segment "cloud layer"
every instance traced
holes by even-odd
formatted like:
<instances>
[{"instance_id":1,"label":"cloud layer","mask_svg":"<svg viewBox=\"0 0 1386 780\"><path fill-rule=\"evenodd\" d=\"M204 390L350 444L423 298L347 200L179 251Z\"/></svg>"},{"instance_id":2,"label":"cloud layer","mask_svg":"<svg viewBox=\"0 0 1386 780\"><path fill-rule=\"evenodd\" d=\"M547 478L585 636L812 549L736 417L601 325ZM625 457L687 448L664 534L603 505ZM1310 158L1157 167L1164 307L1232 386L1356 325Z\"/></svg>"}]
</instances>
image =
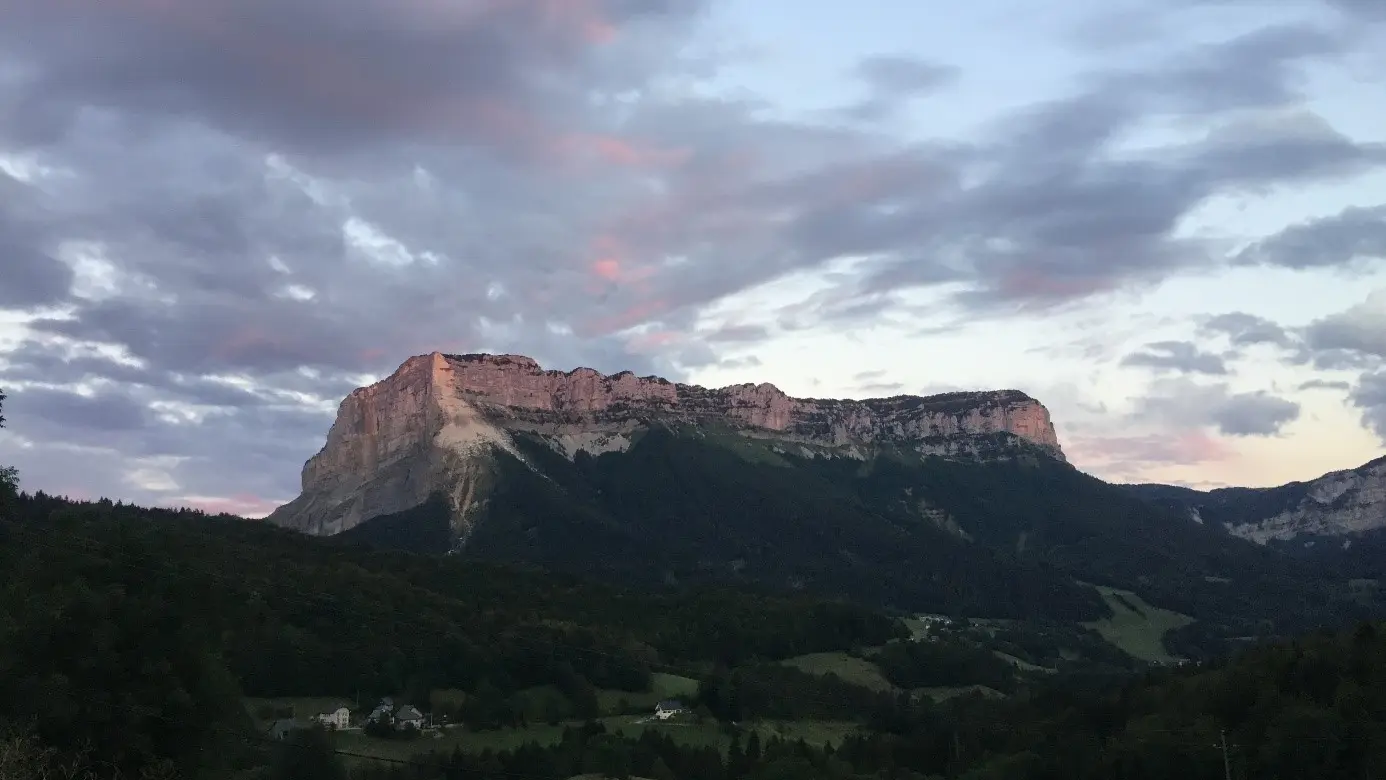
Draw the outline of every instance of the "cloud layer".
<instances>
[{"instance_id":1,"label":"cloud layer","mask_svg":"<svg viewBox=\"0 0 1386 780\"><path fill-rule=\"evenodd\" d=\"M707 86L723 66L707 36L715 4L682 0L348 0L0 0L0 311L26 323L0 352L15 436L0 443L0 456L46 487L242 507L293 496L298 464L317 447L341 394L420 351L492 349L528 353L548 364L683 375L793 327L840 327L910 310L910 294L938 290L957 317L1007 317L1044 311L1215 266L1354 267L1383 255L1382 210L1373 205L1289 228L1232 254L1181 227L1212 198L1336 181L1382 167L1386 149L1348 136L1306 108L1301 72L1357 53L1378 5L1340 0L1335 17L1247 28L1216 44L1163 40L1154 59L1121 58L1085 71L1068 91L1004 110L961 139L894 129L910 107L966 85L967 72L950 63L880 51L849 70L863 94L827 119L776 111L773 102L719 94ZM1197 408L1157 387L1149 413L1200 421L1234 436L1274 432L1298 414L1297 405L1264 395L1210 391ZM822 274L827 287L766 317L706 315L727 296L802 272ZM1315 326L1301 342L1316 354L1382 354L1366 312ZM1164 343L1127 357L1129 364L1223 375L1223 359L1192 344ZM1199 130L1155 143L1133 143L1157 116ZM1239 346L1275 337L1255 323L1213 322ZM894 392L898 382L863 376L860 386ZM1372 401L1376 387L1366 378L1353 397Z\"/></svg>"}]
</instances>

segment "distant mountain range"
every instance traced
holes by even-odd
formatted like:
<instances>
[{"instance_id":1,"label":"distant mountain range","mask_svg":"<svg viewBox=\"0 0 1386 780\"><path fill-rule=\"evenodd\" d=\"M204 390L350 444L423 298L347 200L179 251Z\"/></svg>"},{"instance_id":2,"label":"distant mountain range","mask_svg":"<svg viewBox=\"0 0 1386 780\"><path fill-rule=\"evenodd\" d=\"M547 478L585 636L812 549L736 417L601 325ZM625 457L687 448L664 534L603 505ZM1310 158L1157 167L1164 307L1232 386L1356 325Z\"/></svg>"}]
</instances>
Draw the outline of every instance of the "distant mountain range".
<instances>
[{"instance_id":1,"label":"distant mountain range","mask_svg":"<svg viewBox=\"0 0 1386 780\"><path fill-rule=\"evenodd\" d=\"M409 359L390 377L345 398L323 449L304 466L302 495L269 516L278 525L377 545L597 574L652 585L713 581L804 591L909 611L1082 622L1111 614L1093 584L1129 589L1152 604L1198 618L1166 640L1193 656L1233 637L1299 631L1377 614L1382 603L1373 583L1282 549L1282 539L1324 538L1355 539L1382 526L1382 461L1308 483L1266 490L1193 491L1169 486L1110 485L1067 465L1045 406L1016 390L855 400L793 399L767 383L709 389L625 373L607 376L589 369L546 371L526 356L432 354Z\"/></svg>"},{"instance_id":2,"label":"distant mountain range","mask_svg":"<svg viewBox=\"0 0 1386 780\"><path fill-rule=\"evenodd\" d=\"M1386 572L1386 456L1352 469L1332 472L1316 479L1268 488L1227 488L1205 491L1165 485L1146 484L1122 485L1125 490L1185 518L1189 522L1221 529L1232 535L1299 556L1315 559L1374 578Z\"/></svg>"}]
</instances>

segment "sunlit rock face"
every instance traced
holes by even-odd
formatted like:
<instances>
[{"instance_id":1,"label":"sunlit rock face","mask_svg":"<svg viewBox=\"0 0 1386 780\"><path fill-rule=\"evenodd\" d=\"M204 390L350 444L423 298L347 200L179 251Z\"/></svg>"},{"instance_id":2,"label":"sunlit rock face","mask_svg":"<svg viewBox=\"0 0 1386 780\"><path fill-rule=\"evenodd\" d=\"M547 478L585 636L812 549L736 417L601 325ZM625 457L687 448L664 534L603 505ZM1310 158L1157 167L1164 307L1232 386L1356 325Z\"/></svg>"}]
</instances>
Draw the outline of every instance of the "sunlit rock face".
<instances>
[{"instance_id":1,"label":"sunlit rock face","mask_svg":"<svg viewBox=\"0 0 1386 780\"><path fill-rule=\"evenodd\" d=\"M354 391L342 402L323 449L303 466L301 496L270 514L269 521L317 535L337 534L371 518L415 508L437 493L448 496L457 533L464 538L487 493L490 459L502 451L524 460L512 437L519 434L542 440L565 457L626 451L650 425L713 426L747 436L833 449L848 457L862 458L882 448L902 448L929 455L983 459L1022 450L1064 460L1047 408L1024 393L1007 390L853 400L791 398L767 382L711 389L623 372L608 376L587 367L565 372L544 369L531 358L513 355L445 355L437 352L408 359L387 379Z\"/></svg>"}]
</instances>

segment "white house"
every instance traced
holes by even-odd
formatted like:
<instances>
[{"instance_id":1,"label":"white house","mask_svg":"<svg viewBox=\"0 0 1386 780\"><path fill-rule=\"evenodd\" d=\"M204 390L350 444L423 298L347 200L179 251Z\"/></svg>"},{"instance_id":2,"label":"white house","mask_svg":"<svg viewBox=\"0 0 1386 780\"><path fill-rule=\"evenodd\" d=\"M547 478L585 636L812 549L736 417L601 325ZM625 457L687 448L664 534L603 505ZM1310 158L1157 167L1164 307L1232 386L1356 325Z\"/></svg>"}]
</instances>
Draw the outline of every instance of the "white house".
<instances>
[{"instance_id":1,"label":"white house","mask_svg":"<svg viewBox=\"0 0 1386 780\"><path fill-rule=\"evenodd\" d=\"M411 726L417 729L421 729L424 724L424 715L416 708L408 704L400 706L394 713L396 728L401 729Z\"/></svg>"},{"instance_id":2,"label":"white house","mask_svg":"<svg viewBox=\"0 0 1386 780\"><path fill-rule=\"evenodd\" d=\"M677 700L666 700L657 703L654 715L658 720L666 720L684 711L683 704Z\"/></svg>"},{"instance_id":3,"label":"white house","mask_svg":"<svg viewBox=\"0 0 1386 780\"><path fill-rule=\"evenodd\" d=\"M350 712L348 708L344 707L340 707L333 711L318 714L315 718L327 728L344 729L349 728L350 720Z\"/></svg>"}]
</instances>

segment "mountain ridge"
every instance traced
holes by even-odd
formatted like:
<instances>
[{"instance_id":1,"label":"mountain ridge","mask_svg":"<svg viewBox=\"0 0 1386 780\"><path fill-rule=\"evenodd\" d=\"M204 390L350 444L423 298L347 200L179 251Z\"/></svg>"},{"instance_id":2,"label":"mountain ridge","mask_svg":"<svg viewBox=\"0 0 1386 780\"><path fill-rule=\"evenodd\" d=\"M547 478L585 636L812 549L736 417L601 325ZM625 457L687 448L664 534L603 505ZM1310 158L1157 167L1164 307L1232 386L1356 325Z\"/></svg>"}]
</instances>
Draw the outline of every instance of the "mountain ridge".
<instances>
[{"instance_id":1,"label":"mountain ridge","mask_svg":"<svg viewBox=\"0 0 1386 780\"><path fill-rule=\"evenodd\" d=\"M1386 455L1353 468L1335 470L1314 478L1268 487L1230 487L1205 490L1158 484L1127 484L1119 487L1150 502L1182 514L1195 523L1213 525L1231 534L1263 545L1319 538L1336 538L1348 541L1358 537L1386 532Z\"/></svg>"},{"instance_id":2,"label":"mountain ridge","mask_svg":"<svg viewBox=\"0 0 1386 780\"><path fill-rule=\"evenodd\" d=\"M272 512L268 521L314 534L338 534L368 519L421 505L444 483L463 537L471 529L466 519L484 498L488 464L483 456L488 450L504 451L523 460L513 438L521 434L539 438L571 461L580 451L595 455L626 451L652 424L717 425L744 437L772 440L783 447L861 460L880 447L904 447L926 454L979 459L1028 448L1060 462L1065 460L1047 408L1016 389L853 400L792 398L770 383L747 383L712 389L627 372L605 375L592 369L544 370L534 359L517 355L448 355L436 352L409 358L388 378L353 391L343 400L324 447L303 466L301 496Z\"/></svg>"}]
</instances>

